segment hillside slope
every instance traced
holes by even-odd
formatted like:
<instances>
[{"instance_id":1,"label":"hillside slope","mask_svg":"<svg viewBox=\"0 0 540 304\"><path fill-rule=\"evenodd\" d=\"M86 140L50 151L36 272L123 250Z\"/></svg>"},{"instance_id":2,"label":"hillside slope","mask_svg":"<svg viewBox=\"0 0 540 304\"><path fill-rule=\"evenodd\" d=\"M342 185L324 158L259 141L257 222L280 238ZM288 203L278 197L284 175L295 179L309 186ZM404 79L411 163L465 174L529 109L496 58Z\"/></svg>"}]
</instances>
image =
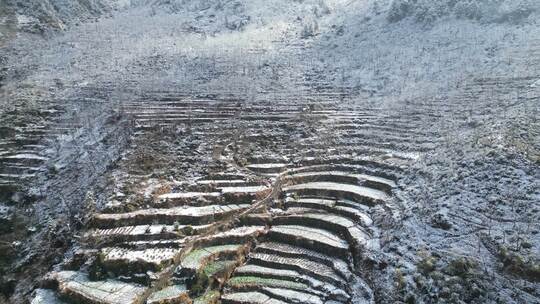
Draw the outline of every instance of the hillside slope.
<instances>
[{"instance_id":1,"label":"hillside slope","mask_svg":"<svg viewBox=\"0 0 540 304\"><path fill-rule=\"evenodd\" d=\"M109 213L126 226L141 222L150 232L127 236L141 241L146 251L169 255L175 245L168 241L175 224L168 215L151 217L153 200L164 192L177 191L250 190L275 184L268 176L282 169L305 171L306 179L321 178L308 186L327 187L329 181L381 187L390 195L380 207L359 210L375 220L365 231L378 231L377 250L360 253L362 270L354 276L356 283L366 282L366 298L382 303L537 303L540 298L538 279L540 187L540 127L538 123L540 88L540 31L538 1L524 1L285 0L21 1L7 0L3 26L16 19L19 27L1 49L0 170L2 226L19 228L3 230L0 291L15 304L35 297L34 289L64 284L107 279L137 284L134 292L146 288L156 271L139 260L128 262L127 274L118 272L114 263L99 265L103 245L80 236L110 226ZM291 187L273 190L289 199L271 201L260 218L330 230L337 229L319 216L301 217L316 204ZM351 216L351 205L326 203L316 213ZM209 216L196 217L188 236L203 238ZM315 243L283 237L284 232L262 229L278 241L311 247ZM286 263L265 261L259 251L246 267ZM56 291L38 289L36 299L55 299ZM322 257L285 251L280 254L320 261ZM103 244L130 249L136 244L118 242L114 238ZM38 278L53 270L78 270L82 275L56 271L43 282ZM309 166L318 163L348 174L322 171ZM348 175L364 169L372 182ZM341 249L340 262L349 263L349 251ZM157 238L169 247L162 251L151 242ZM37 33L49 27L60 29L44 36ZM332 184L328 194L348 188ZM239 293L223 293L233 304ZM341 231L331 244L342 247ZM191 203L205 205L213 199L206 197ZM94 211L105 221L91 222ZM343 287L350 297L365 297ZM338 285L342 281L317 275ZM259 197L247 196L256 207ZM227 187L226 183L239 183L241 187ZM263 245L257 250L272 251Z\"/></svg>"},{"instance_id":2,"label":"hillside slope","mask_svg":"<svg viewBox=\"0 0 540 304\"><path fill-rule=\"evenodd\" d=\"M76 0L72 1L56 0L46 0L42 1L30 0L23 1L13 0L5 0L2 5L5 12L13 16L16 26L26 31L38 32L42 32L48 29L65 29L67 26L94 19L111 10L111 1L95 0Z\"/></svg>"}]
</instances>

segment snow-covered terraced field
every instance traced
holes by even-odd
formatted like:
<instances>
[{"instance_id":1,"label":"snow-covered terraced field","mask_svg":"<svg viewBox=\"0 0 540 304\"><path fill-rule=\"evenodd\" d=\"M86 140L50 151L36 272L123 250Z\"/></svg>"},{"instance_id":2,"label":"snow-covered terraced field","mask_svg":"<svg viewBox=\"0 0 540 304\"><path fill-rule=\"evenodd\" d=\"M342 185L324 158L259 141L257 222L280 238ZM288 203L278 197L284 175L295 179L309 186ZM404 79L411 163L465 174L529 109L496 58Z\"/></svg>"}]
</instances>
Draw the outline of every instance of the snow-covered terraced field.
<instances>
[{"instance_id":1,"label":"snow-covered terraced field","mask_svg":"<svg viewBox=\"0 0 540 304\"><path fill-rule=\"evenodd\" d=\"M48 275L46 286L57 286L52 294L48 290L39 291L33 303L46 303L40 300L44 295L56 297L58 302L83 301L94 303L187 303L214 303L217 299L223 303L374 303L375 299L368 261L377 261L384 223L398 218L402 205L392 194L403 172L422 148L416 141L427 143L437 139L421 132L415 115L396 120L394 114L383 114L377 109L359 109L345 107L340 101L348 96L329 94L313 95L322 102L291 105L286 99L269 102L243 102L216 98L196 98L160 92L148 94L144 99L123 106L134 117L135 139L129 153L135 154L151 133L166 130L182 130L183 134L195 135L205 144L185 153L183 166L195 166L197 161L208 164L209 168L199 167L199 177L184 182L161 180L153 189L162 189L143 204L129 205L118 198L93 217L86 228L86 245L76 255L76 261L65 261L67 266ZM120 290L135 290L126 298ZM153 178L141 176L149 181Z\"/></svg>"},{"instance_id":2,"label":"snow-covered terraced field","mask_svg":"<svg viewBox=\"0 0 540 304\"><path fill-rule=\"evenodd\" d=\"M0 41L0 233L0 299L20 303L154 303L327 303L536 303L540 297L539 273L540 227L539 214L540 106L540 33L538 26L540 7L533 1L284 0L8 0L0 9ZM35 34L48 26L66 31Z\"/></svg>"}]
</instances>

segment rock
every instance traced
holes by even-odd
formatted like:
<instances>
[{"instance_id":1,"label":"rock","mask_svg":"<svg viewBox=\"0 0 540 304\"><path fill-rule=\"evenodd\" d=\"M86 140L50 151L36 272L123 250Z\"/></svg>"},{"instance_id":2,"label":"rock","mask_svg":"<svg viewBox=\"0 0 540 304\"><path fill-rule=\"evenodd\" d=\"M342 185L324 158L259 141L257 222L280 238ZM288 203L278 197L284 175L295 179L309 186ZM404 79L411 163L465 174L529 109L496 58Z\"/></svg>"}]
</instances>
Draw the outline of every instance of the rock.
<instances>
[{"instance_id":1,"label":"rock","mask_svg":"<svg viewBox=\"0 0 540 304\"><path fill-rule=\"evenodd\" d=\"M440 296L443 298L449 298L451 294L451 290L447 287L443 287L440 292Z\"/></svg>"},{"instance_id":2,"label":"rock","mask_svg":"<svg viewBox=\"0 0 540 304\"><path fill-rule=\"evenodd\" d=\"M20 204L24 202L25 200L25 195L23 193L19 192L15 192L11 197L11 201L13 201L15 203Z\"/></svg>"},{"instance_id":3,"label":"rock","mask_svg":"<svg viewBox=\"0 0 540 304\"><path fill-rule=\"evenodd\" d=\"M2 233L11 232L13 228L14 214L12 208L4 205L0 203L0 233Z\"/></svg>"},{"instance_id":4,"label":"rock","mask_svg":"<svg viewBox=\"0 0 540 304\"><path fill-rule=\"evenodd\" d=\"M443 229L444 230L448 230L452 228L452 225L446 213L442 212L438 212L431 217L431 226L435 228Z\"/></svg>"},{"instance_id":5,"label":"rock","mask_svg":"<svg viewBox=\"0 0 540 304\"><path fill-rule=\"evenodd\" d=\"M7 295L5 296L10 296L14 291L16 285L16 281L13 279L8 279L0 278L0 294Z\"/></svg>"}]
</instances>

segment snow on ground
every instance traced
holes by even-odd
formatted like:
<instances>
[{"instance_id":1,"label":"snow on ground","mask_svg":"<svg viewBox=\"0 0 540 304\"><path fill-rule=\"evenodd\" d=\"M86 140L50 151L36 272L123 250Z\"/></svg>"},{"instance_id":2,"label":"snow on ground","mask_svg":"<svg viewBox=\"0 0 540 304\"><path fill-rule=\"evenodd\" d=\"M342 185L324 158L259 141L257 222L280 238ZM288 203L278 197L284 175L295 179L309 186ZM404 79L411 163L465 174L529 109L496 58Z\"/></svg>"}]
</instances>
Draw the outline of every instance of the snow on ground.
<instances>
[{"instance_id":1,"label":"snow on ground","mask_svg":"<svg viewBox=\"0 0 540 304\"><path fill-rule=\"evenodd\" d=\"M2 115L7 118L23 109L47 107L47 100L61 100L63 109L76 109L68 113L87 123L72 138L82 138L91 144L112 129L102 129L107 114L147 90L175 90L195 93L224 93L253 98L266 91L296 93L301 98L302 92L318 85L330 84L337 88L345 88L358 95L358 105L382 105L389 109L411 106L442 116L426 122L426 130L435 132L444 139L431 154L421 156L402 185L404 202L409 212L390 249L405 257L400 262L408 279L414 276L415 263L420 263L419 247L436 255L440 265L447 263L450 256L468 256L480 260L495 288L500 289L500 301L534 303L540 297L538 287L503 271L496 257L485 258L487 249L478 250L479 232L489 231L490 237L501 244L517 245L530 244L520 255L538 257L539 154L538 97L540 74L540 31L535 1L497 1L497 18L460 16L456 7L442 11L448 1L408 1L415 5L401 11L399 18L391 18L405 1L357 0L320 0L288 1L284 0L132 1L95 2L94 10L81 12L75 1L56 14L58 27L69 25L65 31L43 37L23 32L4 46L1 59L8 71L2 71ZM63 143L59 149L49 149L52 160L64 165L68 158L88 151ZM100 170L104 171L119 151L100 146L85 157L106 160ZM31 12L30 5L17 12L18 24L31 24L41 17ZM81 91L102 87L107 93L81 99ZM499 79L500 83L479 90L478 79ZM74 24L110 11L113 7L117 10L95 22ZM427 276L430 284L437 280ZM421 14L427 8L431 15ZM84 180L90 187L94 181Z\"/></svg>"}]
</instances>

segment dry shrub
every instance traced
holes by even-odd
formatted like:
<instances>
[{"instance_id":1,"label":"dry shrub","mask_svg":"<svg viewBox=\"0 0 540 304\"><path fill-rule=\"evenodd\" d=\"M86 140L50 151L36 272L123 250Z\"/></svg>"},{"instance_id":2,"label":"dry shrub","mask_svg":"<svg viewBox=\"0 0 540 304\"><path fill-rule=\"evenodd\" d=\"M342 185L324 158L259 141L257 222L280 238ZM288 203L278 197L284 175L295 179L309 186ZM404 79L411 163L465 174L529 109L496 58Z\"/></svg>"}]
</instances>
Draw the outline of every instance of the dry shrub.
<instances>
[{"instance_id":1,"label":"dry shrub","mask_svg":"<svg viewBox=\"0 0 540 304\"><path fill-rule=\"evenodd\" d=\"M166 302L162 302L165 304L192 304L193 302L189 295L185 293L183 293L183 295L182 293L178 299L171 300L173 301L169 300Z\"/></svg>"},{"instance_id":2,"label":"dry shrub","mask_svg":"<svg viewBox=\"0 0 540 304\"><path fill-rule=\"evenodd\" d=\"M269 188L264 190L257 192L256 191L255 198L257 201L261 201L268 197L272 192L272 190L273 189Z\"/></svg>"},{"instance_id":3,"label":"dry shrub","mask_svg":"<svg viewBox=\"0 0 540 304\"><path fill-rule=\"evenodd\" d=\"M172 190L171 186L167 184L163 184L158 187L153 191L153 195L154 201L157 201L161 195L163 195L171 192Z\"/></svg>"}]
</instances>

